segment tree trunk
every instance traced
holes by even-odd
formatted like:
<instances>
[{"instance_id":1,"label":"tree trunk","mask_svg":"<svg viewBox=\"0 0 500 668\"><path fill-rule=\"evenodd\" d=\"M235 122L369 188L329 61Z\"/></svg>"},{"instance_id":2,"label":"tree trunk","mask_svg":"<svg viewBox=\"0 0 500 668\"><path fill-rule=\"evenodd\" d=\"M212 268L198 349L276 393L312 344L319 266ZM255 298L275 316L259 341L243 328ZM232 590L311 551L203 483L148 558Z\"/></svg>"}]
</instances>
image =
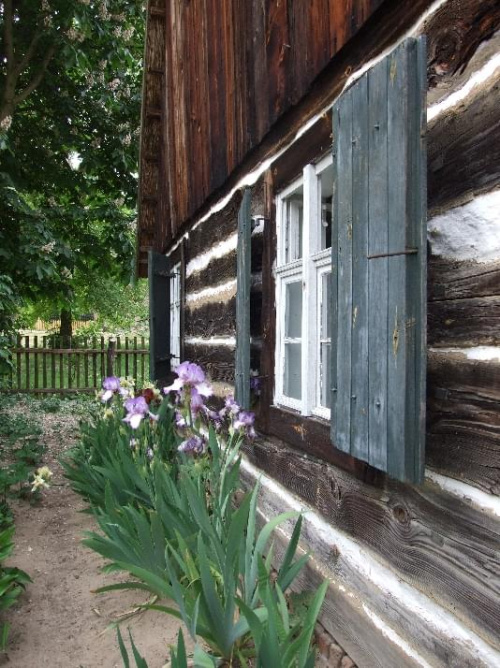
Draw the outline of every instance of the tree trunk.
<instances>
[{"instance_id":1,"label":"tree trunk","mask_svg":"<svg viewBox=\"0 0 500 668\"><path fill-rule=\"evenodd\" d=\"M67 309L63 308L60 315L60 330L59 334L63 339L72 337L72 314L71 309Z\"/></svg>"}]
</instances>

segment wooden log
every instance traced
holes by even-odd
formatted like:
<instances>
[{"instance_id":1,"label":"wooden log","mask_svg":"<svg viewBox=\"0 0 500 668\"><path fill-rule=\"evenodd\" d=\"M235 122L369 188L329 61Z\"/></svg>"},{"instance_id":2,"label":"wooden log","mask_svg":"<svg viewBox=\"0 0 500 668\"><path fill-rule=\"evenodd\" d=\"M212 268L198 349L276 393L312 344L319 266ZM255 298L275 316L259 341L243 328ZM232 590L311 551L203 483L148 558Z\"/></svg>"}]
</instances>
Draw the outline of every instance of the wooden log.
<instances>
[{"instance_id":1,"label":"wooden log","mask_svg":"<svg viewBox=\"0 0 500 668\"><path fill-rule=\"evenodd\" d=\"M210 248L224 240L231 234L236 232L238 211L241 204L241 194L238 190L222 211L215 212L205 223L200 225L190 232L188 241L186 243L186 252L185 256L186 266L193 259L205 252Z\"/></svg>"},{"instance_id":2,"label":"wooden log","mask_svg":"<svg viewBox=\"0 0 500 668\"><path fill-rule=\"evenodd\" d=\"M224 302L210 302L193 308L194 304L184 310L184 331L186 336L205 337L236 336L236 298L235 296ZM261 322L261 314L262 294L260 290L252 289L250 293L250 308L251 312L250 327L250 332L253 337L260 336L262 331Z\"/></svg>"},{"instance_id":3,"label":"wooden log","mask_svg":"<svg viewBox=\"0 0 500 668\"><path fill-rule=\"evenodd\" d=\"M428 301L435 301L500 296L500 261L482 263L470 261L464 262L431 256L428 265L429 272L428 277Z\"/></svg>"},{"instance_id":4,"label":"wooden log","mask_svg":"<svg viewBox=\"0 0 500 668\"><path fill-rule=\"evenodd\" d=\"M473 96L462 104L458 114L453 111L437 117L428 129L427 141L428 145L428 205L431 213L436 213L456 203L464 202L479 194L497 187L500 183L500 74L477 89Z\"/></svg>"},{"instance_id":5,"label":"wooden log","mask_svg":"<svg viewBox=\"0 0 500 668\"><path fill-rule=\"evenodd\" d=\"M39 367L38 369L39 361L39 354L40 353L36 352L34 354L34 388L38 388L39 386ZM38 347L38 336L35 335L33 340L34 342L34 347L35 351L37 351Z\"/></svg>"},{"instance_id":6,"label":"wooden log","mask_svg":"<svg viewBox=\"0 0 500 668\"><path fill-rule=\"evenodd\" d=\"M347 473L292 450L283 443L267 440L253 445L249 452L250 460L293 493L311 505L332 525L371 550L407 582L438 602L496 648L500 648L500 618L497 613L500 584L496 575L500 568L498 545L500 538L500 522L445 493L439 491L429 484L413 487L379 476L362 481Z\"/></svg>"},{"instance_id":7,"label":"wooden log","mask_svg":"<svg viewBox=\"0 0 500 668\"><path fill-rule=\"evenodd\" d=\"M468 360L466 353L430 351L428 357L428 404L426 463L441 473L473 485L489 493L500 495L500 360Z\"/></svg>"},{"instance_id":8,"label":"wooden log","mask_svg":"<svg viewBox=\"0 0 500 668\"><path fill-rule=\"evenodd\" d=\"M186 280L185 289L187 294L193 293L207 287L223 283L236 278L236 251L233 251L219 258L212 260L205 269L190 275Z\"/></svg>"},{"instance_id":9,"label":"wooden log","mask_svg":"<svg viewBox=\"0 0 500 668\"><path fill-rule=\"evenodd\" d=\"M389 564L381 562L349 536L322 522L310 507L306 507L299 546L299 555L304 551L313 555L291 588L299 591L315 589L325 578L330 582L320 616L320 622L360 666L393 666L428 665L443 668L454 666L473 668L491 666L499 654L482 646L482 640L471 634L458 637L455 631L456 619L431 599L401 583ZM283 490L277 493L275 484L264 477L261 482L258 506L258 525L282 512L300 509L304 504ZM288 545L294 519L280 526L273 536L274 564L278 569ZM245 490L253 487L260 472L243 461L241 476ZM391 629L392 635L380 633L381 624ZM418 614L416 606L425 609L425 615Z\"/></svg>"},{"instance_id":10,"label":"wooden log","mask_svg":"<svg viewBox=\"0 0 500 668\"><path fill-rule=\"evenodd\" d=\"M428 308L428 336L429 346L495 345L500 343L500 296L493 295L485 297L474 297L430 302Z\"/></svg>"},{"instance_id":11,"label":"wooden log","mask_svg":"<svg viewBox=\"0 0 500 668\"><path fill-rule=\"evenodd\" d=\"M495 53L495 48L490 49L492 37L500 28L500 7L497 0L449 0L435 12L426 24L424 29L428 37L428 75L430 92L428 102L435 103L457 88L463 85L471 70L470 66L480 46L482 54L477 60L476 68L483 63L485 58Z\"/></svg>"}]
</instances>

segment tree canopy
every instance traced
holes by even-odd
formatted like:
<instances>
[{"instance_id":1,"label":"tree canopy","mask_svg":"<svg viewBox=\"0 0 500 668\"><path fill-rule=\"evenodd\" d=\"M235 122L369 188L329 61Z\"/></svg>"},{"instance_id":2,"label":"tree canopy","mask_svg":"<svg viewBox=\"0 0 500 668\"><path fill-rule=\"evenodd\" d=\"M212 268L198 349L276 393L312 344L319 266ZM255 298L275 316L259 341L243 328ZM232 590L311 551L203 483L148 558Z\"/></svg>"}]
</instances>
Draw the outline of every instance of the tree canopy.
<instances>
[{"instance_id":1,"label":"tree canopy","mask_svg":"<svg viewBox=\"0 0 500 668\"><path fill-rule=\"evenodd\" d=\"M69 308L83 295L88 300L99 281L105 278L125 279L130 276L134 249L139 127L144 29L144 0L5 0L0 4L1 62L0 100L0 274L12 280L4 284L20 298L51 298L56 306Z\"/></svg>"}]
</instances>

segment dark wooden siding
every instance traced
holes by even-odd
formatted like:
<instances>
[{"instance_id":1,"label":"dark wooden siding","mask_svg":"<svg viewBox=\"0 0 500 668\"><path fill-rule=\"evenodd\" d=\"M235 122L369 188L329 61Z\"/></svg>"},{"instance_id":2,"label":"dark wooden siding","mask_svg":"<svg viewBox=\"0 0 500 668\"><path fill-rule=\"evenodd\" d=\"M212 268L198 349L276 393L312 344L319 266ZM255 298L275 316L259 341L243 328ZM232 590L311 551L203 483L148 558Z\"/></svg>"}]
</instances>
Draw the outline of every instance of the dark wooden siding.
<instances>
[{"instance_id":1,"label":"dark wooden siding","mask_svg":"<svg viewBox=\"0 0 500 668\"><path fill-rule=\"evenodd\" d=\"M160 143L163 147L161 170L158 153L154 155L159 172L154 179L148 177L145 148L142 157L139 245L142 251L138 272L144 276L143 257L145 250L154 246L159 250L175 237L180 228L226 180L286 112L303 98L316 78L335 55L361 27L384 0L199 0L150 0L148 40L146 46L145 99L149 99L151 88L156 94L163 90L163 104L154 104L157 122L162 122ZM148 184L161 182L161 201L144 200ZM143 138L153 122L145 105L143 121Z\"/></svg>"}]
</instances>

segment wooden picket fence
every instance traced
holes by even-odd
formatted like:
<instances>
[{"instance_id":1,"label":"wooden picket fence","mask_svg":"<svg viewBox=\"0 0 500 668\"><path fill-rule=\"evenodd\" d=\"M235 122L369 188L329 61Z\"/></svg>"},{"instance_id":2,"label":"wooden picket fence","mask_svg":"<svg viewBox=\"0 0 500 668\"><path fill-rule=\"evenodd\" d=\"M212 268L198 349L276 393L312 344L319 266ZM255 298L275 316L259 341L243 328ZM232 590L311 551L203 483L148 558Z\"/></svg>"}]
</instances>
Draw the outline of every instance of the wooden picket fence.
<instances>
[{"instance_id":1,"label":"wooden picket fence","mask_svg":"<svg viewBox=\"0 0 500 668\"><path fill-rule=\"evenodd\" d=\"M36 336L18 336L11 347L12 365L8 371L0 376L0 392L19 393L55 393L92 392L101 387L103 378L112 375L133 377L140 387L149 377L149 342L143 337L118 337L109 340L104 337L80 337Z\"/></svg>"}]
</instances>

